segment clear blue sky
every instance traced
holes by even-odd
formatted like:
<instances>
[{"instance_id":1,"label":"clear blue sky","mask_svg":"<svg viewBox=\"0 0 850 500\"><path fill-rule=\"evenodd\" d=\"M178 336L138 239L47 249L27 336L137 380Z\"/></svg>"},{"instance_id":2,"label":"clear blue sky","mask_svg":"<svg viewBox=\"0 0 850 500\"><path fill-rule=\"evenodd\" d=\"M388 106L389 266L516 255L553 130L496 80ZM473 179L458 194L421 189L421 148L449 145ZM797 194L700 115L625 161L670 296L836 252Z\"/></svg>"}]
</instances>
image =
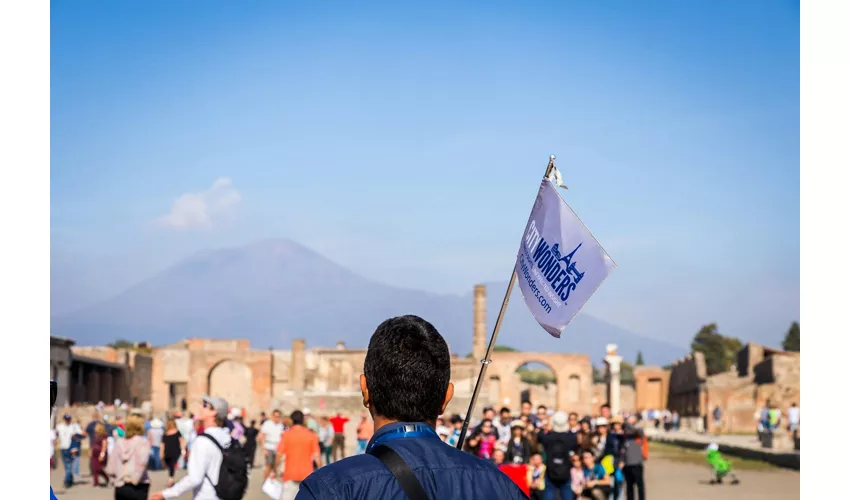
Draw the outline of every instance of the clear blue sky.
<instances>
[{"instance_id":1,"label":"clear blue sky","mask_svg":"<svg viewBox=\"0 0 850 500\"><path fill-rule=\"evenodd\" d=\"M507 280L548 154L555 153L570 189L564 195L620 266L585 307L586 312L628 329L683 344L706 322L718 321L720 332L776 344L799 313L799 2L769 0L693 2L456 2L315 2L54 2L51 6L51 187L52 311L57 314L108 296L202 248L243 244L269 237L291 237L359 273L395 285L449 293L467 293L474 283ZM232 179L224 193L203 199L219 208L205 228L174 228L163 222L179 195L204 192L221 177Z\"/></svg>"}]
</instances>

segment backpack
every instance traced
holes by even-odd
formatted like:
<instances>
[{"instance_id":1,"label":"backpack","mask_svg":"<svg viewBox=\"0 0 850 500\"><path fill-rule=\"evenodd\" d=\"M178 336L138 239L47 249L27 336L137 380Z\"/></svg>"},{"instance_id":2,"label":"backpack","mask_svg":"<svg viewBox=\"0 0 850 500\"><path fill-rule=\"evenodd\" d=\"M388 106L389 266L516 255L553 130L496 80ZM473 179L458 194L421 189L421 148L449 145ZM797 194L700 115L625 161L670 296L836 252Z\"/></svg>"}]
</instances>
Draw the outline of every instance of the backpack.
<instances>
[{"instance_id":1,"label":"backpack","mask_svg":"<svg viewBox=\"0 0 850 500\"><path fill-rule=\"evenodd\" d=\"M571 480L571 464L569 460L569 450L566 442L562 439L553 439L547 451L546 466L546 473L550 480L561 483L567 482Z\"/></svg>"},{"instance_id":2,"label":"backpack","mask_svg":"<svg viewBox=\"0 0 850 500\"><path fill-rule=\"evenodd\" d=\"M215 438L208 434L204 433L198 437L205 437L212 441L222 454L222 460L219 472L218 484L213 484L217 497L221 500L242 500L246 492L248 484L248 471L244 451L237 440L232 440L230 445L226 450L221 446ZM208 476L205 476L207 480L211 481Z\"/></svg>"}]
</instances>

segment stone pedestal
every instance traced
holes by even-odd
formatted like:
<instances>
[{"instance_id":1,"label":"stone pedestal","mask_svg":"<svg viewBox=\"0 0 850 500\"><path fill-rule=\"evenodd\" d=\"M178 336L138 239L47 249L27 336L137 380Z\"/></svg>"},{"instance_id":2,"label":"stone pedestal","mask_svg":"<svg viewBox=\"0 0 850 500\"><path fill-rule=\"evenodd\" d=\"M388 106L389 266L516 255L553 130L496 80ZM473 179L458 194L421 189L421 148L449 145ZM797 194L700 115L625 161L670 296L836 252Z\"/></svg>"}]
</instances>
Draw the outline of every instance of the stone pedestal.
<instances>
[{"instance_id":1,"label":"stone pedestal","mask_svg":"<svg viewBox=\"0 0 850 500\"><path fill-rule=\"evenodd\" d=\"M607 366L608 402L610 406L612 415L617 415L621 412L620 403L620 366L623 358L617 354L617 346L610 343L607 347L607 354L604 360Z\"/></svg>"}]
</instances>

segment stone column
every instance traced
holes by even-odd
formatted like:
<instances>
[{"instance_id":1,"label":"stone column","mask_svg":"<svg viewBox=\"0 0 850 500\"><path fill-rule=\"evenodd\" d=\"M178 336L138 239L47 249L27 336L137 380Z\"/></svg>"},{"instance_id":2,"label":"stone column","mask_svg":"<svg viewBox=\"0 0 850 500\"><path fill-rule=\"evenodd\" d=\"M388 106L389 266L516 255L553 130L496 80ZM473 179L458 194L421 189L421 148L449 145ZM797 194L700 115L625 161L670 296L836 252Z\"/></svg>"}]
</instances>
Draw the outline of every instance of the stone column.
<instances>
[{"instance_id":1,"label":"stone column","mask_svg":"<svg viewBox=\"0 0 850 500\"><path fill-rule=\"evenodd\" d=\"M483 285L476 285L474 289L473 320L473 343L472 352L474 360L478 362L483 359L486 353L486 287Z\"/></svg>"},{"instance_id":2,"label":"stone column","mask_svg":"<svg viewBox=\"0 0 850 500\"><path fill-rule=\"evenodd\" d=\"M292 341L292 360L290 366L290 387L294 390L299 392L305 389L306 354L306 342L302 339L297 339Z\"/></svg>"},{"instance_id":3,"label":"stone column","mask_svg":"<svg viewBox=\"0 0 850 500\"><path fill-rule=\"evenodd\" d=\"M617 347L614 343L607 346L607 354L604 360L607 366L608 398L608 403L610 406L612 415L617 415L620 411L620 365L622 360L621 356L617 355Z\"/></svg>"}]
</instances>

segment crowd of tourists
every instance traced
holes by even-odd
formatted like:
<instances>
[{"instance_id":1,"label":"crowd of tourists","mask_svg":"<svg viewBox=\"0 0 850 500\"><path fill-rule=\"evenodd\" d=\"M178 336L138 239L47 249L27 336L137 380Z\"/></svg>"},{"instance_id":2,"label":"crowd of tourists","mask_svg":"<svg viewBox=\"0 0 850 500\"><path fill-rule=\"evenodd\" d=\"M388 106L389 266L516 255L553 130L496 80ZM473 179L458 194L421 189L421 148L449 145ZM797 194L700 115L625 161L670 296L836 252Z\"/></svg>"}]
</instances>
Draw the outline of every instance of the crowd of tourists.
<instances>
[{"instance_id":1,"label":"crowd of tourists","mask_svg":"<svg viewBox=\"0 0 850 500\"><path fill-rule=\"evenodd\" d=\"M645 496L643 465L649 451L641 429L637 425L641 415L614 416L608 405L603 405L598 415L581 417L574 412L553 411L542 405L533 410L531 402L523 402L519 415L514 415L509 408L501 408L497 414L493 407L485 407L481 418L471 430L463 446L464 450L492 463L508 476L532 499L576 498L617 499L623 493L630 500L636 496L642 500ZM462 419L458 414L448 418L448 424L441 418L438 422L437 433L449 444L455 446L462 428Z\"/></svg>"}]
</instances>

